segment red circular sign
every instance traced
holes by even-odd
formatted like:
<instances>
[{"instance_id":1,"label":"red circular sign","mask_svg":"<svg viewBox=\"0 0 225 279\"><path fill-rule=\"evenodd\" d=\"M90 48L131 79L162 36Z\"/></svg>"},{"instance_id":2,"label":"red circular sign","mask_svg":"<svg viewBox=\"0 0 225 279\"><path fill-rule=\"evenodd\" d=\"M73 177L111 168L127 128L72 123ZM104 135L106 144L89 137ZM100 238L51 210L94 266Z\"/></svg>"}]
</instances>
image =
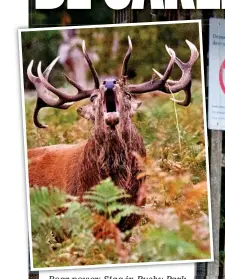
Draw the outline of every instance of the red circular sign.
<instances>
[{"instance_id":1,"label":"red circular sign","mask_svg":"<svg viewBox=\"0 0 225 279\"><path fill-rule=\"evenodd\" d=\"M225 60L224 60L220 68L219 77L219 79L220 85L222 89L224 94L225 94L225 80L223 78L223 71L225 71Z\"/></svg>"}]
</instances>

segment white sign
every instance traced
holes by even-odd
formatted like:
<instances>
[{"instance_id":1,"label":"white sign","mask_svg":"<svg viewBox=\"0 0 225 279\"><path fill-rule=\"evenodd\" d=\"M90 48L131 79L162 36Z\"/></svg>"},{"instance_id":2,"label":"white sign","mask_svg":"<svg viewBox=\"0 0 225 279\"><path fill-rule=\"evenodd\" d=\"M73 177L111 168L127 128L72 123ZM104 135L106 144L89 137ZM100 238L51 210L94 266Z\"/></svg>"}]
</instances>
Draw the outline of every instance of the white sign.
<instances>
[{"instance_id":1,"label":"white sign","mask_svg":"<svg viewBox=\"0 0 225 279\"><path fill-rule=\"evenodd\" d=\"M209 91L208 114L208 125L209 129L218 130L225 130L225 19L220 19L213 18L210 19L209 50Z\"/></svg>"}]
</instances>

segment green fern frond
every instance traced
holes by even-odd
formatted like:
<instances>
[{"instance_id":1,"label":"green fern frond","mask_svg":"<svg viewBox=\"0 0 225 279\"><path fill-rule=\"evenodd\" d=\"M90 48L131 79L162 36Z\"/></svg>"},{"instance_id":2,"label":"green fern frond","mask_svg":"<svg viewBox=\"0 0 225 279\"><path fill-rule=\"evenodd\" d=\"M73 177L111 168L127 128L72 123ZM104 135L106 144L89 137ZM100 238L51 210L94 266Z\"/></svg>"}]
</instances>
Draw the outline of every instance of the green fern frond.
<instances>
[{"instance_id":1,"label":"green fern frond","mask_svg":"<svg viewBox=\"0 0 225 279\"><path fill-rule=\"evenodd\" d=\"M89 209L76 202L72 202L74 203L71 203L67 211L63 217L62 223L63 222L64 223L64 227L66 227L68 232L69 233L73 236L79 235L79 234L83 233L85 234L92 225L93 223L91 216L91 213Z\"/></svg>"},{"instance_id":2,"label":"green fern frond","mask_svg":"<svg viewBox=\"0 0 225 279\"><path fill-rule=\"evenodd\" d=\"M124 200L130 197L124 190L114 185L111 179L106 179L98 185L89 191L84 196L84 204L88 205L90 208L99 214L103 215L109 220L114 223L118 224L122 217L126 217L134 213L139 215L139 209L135 206L127 204L124 204Z\"/></svg>"},{"instance_id":3,"label":"green fern frond","mask_svg":"<svg viewBox=\"0 0 225 279\"><path fill-rule=\"evenodd\" d=\"M35 187L30 189L30 205L32 221L32 231L36 231L40 229L40 227L44 222L45 224L46 219L51 216L54 216L55 212L56 209L60 207L65 203L66 199L66 195L57 189L55 188L51 188L43 187L39 188ZM57 221L56 219L56 223L58 223Z\"/></svg>"}]
</instances>

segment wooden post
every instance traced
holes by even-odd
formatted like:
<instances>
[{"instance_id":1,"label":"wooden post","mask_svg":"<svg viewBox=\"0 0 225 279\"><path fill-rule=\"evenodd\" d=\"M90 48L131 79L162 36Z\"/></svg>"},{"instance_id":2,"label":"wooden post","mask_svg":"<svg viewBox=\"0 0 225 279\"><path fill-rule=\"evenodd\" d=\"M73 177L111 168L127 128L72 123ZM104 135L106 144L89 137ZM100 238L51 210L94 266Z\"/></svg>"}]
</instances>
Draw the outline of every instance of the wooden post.
<instances>
[{"instance_id":1,"label":"wooden post","mask_svg":"<svg viewBox=\"0 0 225 279\"><path fill-rule=\"evenodd\" d=\"M210 160L211 158L210 167L210 178L211 194L212 216L213 237L214 257L214 262L208 263L207 274L207 279L212 279L219 278L219 244L220 222L220 216L221 194L221 166L222 144L222 131L218 131L212 130L211 133L211 153Z\"/></svg>"}]
</instances>

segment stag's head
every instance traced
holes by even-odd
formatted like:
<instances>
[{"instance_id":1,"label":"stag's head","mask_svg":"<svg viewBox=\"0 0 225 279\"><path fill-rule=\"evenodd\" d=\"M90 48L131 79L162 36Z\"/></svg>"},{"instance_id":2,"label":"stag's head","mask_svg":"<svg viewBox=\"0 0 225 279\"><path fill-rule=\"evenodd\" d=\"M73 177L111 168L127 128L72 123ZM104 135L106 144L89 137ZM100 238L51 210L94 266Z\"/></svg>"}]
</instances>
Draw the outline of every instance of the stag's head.
<instances>
[{"instance_id":1,"label":"stag's head","mask_svg":"<svg viewBox=\"0 0 225 279\"><path fill-rule=\"evenodd\" d=\"M81 107L77 110L79 114L89 120L90 118L94 122L97 117L102 115L105 124L113 129L120 121L120 117L126 116L131 117L135 112L140 105L142 103L129 93L124 85L121 80L114 78L109 78L104 80L97 90L94 90L90 97L90 102L88 105Z\"/></svg>"},{"instance_id":2,"label":"stag's head","mask_svg":"<svg viewBox=\"0 0 225 279\"><path fill-rule=\"evenodd\" d=\"M137 98L138 94L149 93L157 90L167 94L177 93L184 89L185 94L185 98L182 102L171 98L173 101L183 106L189 106L191 99L192 67L199 55L197 48L190 42L186 40L191 52L189 61L185 63L180 60L172 49L166 46L166 50L170 57L168 64L163 74L160 73L153 69L156 75L150 80L144 83L138 84L131 84L127 82L127 76L128 64L132 51L132 43L128 36L129 47L122 64L121 76L117 79L115 78L107 79L100 83L98 75L86 50L85 43L83 41L83 52L92 74L94 81L94 88L90 90L86 90L76 82L65 75L68 82L79 91L74 95L69 94L51 85L48 81L49 74L56 63L59 57L52 62L42 74L40 61L37 69L38 76L34 76L32 73L33 60L30 64L27 71L29 79L36 87L38 95L36 107L34 113L34 122L37 127L42 128L46 128L38 120L38 113L41 108L46 107L52 107L62 109L66 109L78 101L84 99L89 98L89 104L78 109L78 113L82 116L95 122L97 118L101 118L106 126L113 128L120 123L121 117L131 118L141 103ZM182 74L180 80L168 80L175 63L181 70ZM57 99L52 96L50 92L56 95Z\"/></svg>"}]
</instances>

